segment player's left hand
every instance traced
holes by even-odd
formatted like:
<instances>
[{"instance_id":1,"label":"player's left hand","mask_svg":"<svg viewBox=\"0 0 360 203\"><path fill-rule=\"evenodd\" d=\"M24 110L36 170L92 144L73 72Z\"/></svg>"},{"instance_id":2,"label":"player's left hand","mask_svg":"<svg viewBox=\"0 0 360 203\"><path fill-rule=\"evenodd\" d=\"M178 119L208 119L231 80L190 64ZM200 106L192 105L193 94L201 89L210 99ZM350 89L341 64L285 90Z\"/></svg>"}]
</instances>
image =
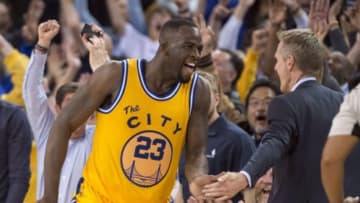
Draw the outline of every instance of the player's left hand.
<instances>
[{"instance_id":1,"label":"player's left hand","mask_svg":"<svg viewBox=\"0 0 360 203\"><path fill-rule=\"evenodd\" d=\"M217 182L209 184L204 186L205 189L202 191L205 196L205 198L212 198L216 200L217 201L222 201L230 199L234 196L239 192L245 189L248 185L247 178L242 173L234 172L226 172L225 174L220 176L217 180Z\"/></svg>"},{"instance_id":2,"label":"player's left hand","mask_svg":"<svg viewBox=\"0 0 360 203\"><path fill-rule=\"evenodd\" d=\"M195 178L193 179L195 180L189 180L190 183L189 186L190 191L193 197L198 200L202 200L205 199L203 192L202 194L202 189L203 191L205 185L213 183L216 181L217 181L217 177L212 175L203 175Z\"/></svg>"},{"instance_id":3,"label":"player's left hand","mask_svg":"<svg viewBox=\"0 0 360 203\"><path fill-rule=\"evenodd\" d=\"M360 198L358 196L356 197L347 197L344 201L344 203L359 203L360 202Z\"/></svg>"}]
</instances>

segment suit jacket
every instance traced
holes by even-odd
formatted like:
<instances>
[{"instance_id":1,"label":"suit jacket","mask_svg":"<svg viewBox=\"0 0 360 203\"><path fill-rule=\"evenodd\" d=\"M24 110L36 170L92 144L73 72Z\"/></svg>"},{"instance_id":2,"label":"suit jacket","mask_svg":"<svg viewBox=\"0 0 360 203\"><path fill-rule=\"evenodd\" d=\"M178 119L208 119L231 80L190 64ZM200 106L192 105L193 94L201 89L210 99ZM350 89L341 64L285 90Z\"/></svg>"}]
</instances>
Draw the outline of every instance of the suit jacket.
<instances>
[{"instance_id":1,"label":"suit jacket","mask_svg":"<svg viewBox=\"0 0 360 203\"><path fill-rule=\"evenodd\" d=\"M342 100L342 95L321 85L316 81L306 81L298 86L296 90L290 93L276 97L272 101L269 106L268 118L269 120L269 129L265 134L259 147L244 169L251 177L252 185L255 185L257 179L269 168L273 166L273 185L269 200L270 203L324 203L328 202L321 180L320 167L321 155L331 126L332 120L338 111Z\"/></svg>"}]
</instances>

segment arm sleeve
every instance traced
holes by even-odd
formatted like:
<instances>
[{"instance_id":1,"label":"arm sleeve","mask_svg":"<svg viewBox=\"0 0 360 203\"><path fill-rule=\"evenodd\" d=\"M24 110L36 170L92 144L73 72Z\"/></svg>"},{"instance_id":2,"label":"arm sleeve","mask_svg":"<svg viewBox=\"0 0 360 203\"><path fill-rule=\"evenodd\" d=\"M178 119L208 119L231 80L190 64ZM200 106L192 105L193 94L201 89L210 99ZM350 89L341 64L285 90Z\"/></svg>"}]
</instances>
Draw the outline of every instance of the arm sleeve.
<instances>
[{"instance_id":1,"label":"arm sleeve","mask_svg":"<svg viewBox=\"0 0 360 203\"><path fill-rule=\"evenodd\" d=\"M29 119L30 123L32 129L34 134L33 136L38 148L46 145L46 141L51 127L54 121L54 115L49 106L45 90L41 83L45 66L47 55L37 53L33 52L28 67L25 77L23 88L23 96L25 104L27 115Z\"/></svg>"},{"instance_id":2,"label":"arm sleeve","mask_svg":"<svg viewBox=\"0 0 360 203\"><path fill-rule=\"evenodd\" d=\"M14 86L13 90L9 93L5 95L2 96L2 99L9 102L14 103L22 107L24 107L24 103L22 97L22 88L24 76L29 60L27 56L21 53L14 49L9 55L4 58L4 64L6 68L11 75L12 83L13 81Z\"/></svg>"},{"instance_id":3,"label":"arm sleeve","mask_svg":"<svg viewBox=\"0 0 360 203\"><path fill-rule=\"evenodd\" d=\"M229 20L228 20L220 31L219 33L218 46L220 48L222 48L232 50L236 50L237 41L240 30L243 23L243 21L234 16L231 16Z\"/></svg>"},{"instance_id":4,"label":"arm sleeve","mask_svg":"<svg viewBox=\"0 0 360 203\"><path fill-rule=\"evenodd\" d=\"M9 164L9 188L6 203L22 203L24 199L29 186L30 172L30 162L31 140L31 130L28 121L24 112L19 108L15 112L11 117L7 126L9 134L8 142L9 150L8 156Z\"/></svg>"},{"instance_id":5,"label":"arm sleeve","mask_svg":"<svg viewBox=\"0 0 360 203\"><path fill-rule=\"evenodd\" d=\"M291 147L291 143L292 135L294 135L295 129L295 123L294 116L288 103L288 102L281 97L276 97L271 101L269 108L269 121L270 123L268 131L264 136L262 141L260 145L250 160L242 170L249 174L251 181L251 185L255 185L256 181L260 177L271 167L287 153Z\"/></svg>"}]
</instances>

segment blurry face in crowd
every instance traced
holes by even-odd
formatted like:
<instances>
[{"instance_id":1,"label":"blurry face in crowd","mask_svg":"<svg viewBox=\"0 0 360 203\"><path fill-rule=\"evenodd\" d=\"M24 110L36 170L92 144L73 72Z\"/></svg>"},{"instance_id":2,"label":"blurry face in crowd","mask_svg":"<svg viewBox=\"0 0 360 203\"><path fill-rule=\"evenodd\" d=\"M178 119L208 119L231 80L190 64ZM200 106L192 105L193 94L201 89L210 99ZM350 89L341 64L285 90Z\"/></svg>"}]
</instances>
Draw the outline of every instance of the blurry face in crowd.
<instances>
[{"instance_id":1,"label":"blurry face in crowd","mask_svg":"<svg viewBox=\"0 0 360 203\"><path fill-rule=\"evenodd\" d=\"M119 16L124 16L128 17L128 0L116 0L117 3L119 7L120 11Z\"/></svg>"},{"instance_id":2,"label":"blurry face in crowd","mask_svg":"<svg viewBox=\"0 0 360 203\"><path fill-rule=\"evenodd\" d=\"M249 97L247 112L247 116L250 126L256 134L260 134L265 132L267 130L268 126L268 121L267 117L268 109L269 104L272 98L275 97L275 93L271 88L264 86L256 88Z\"/></svg>"},{"instance_id":3,"label":"blurry face in crowd","mask_svg":"<svg viewBox=\"0 0 360 203\"><path fill-rule=\"evenodd\" d=\"M275 55L276 62L275 66L275 70L279 78L280 82L280 88L282 92L290 92L291 88L291 85L290 68L292 68L287 65L287 60L289 56L284 54L283 42L280 42L277 48Z\"/></svg>"},{"instance_id":4,"label":"blurry face in crowd","mask_svg":"<svg viewBox=\"0 0 360 203\"><path fill-rule=\"evenodd\" d=\"M79 138L83 136L85 131L85 127L86 123L85 123L81 125L71 134L71 135L70 139L74 139ZM66 94L61 104L61 106L56 108L58 114L61 110L62 109L67 106L70 100L71 100L75 93L70 93Z\"/></svg>"},{"instance_id":5,"label":"blurry face in crowd","mask_svg":"<svg viewBox=\"0 0 360 203\"><path fill-rule=\"evenodd\" d=\"M342 86L342 83L346 82L347 78L348 78L351 76L346 74L351 74L351 73L353 69L352 65L346 57L345 55L340 52L331 52L331 54L329 56L328 64L332 74L338 81Z\"/></svg>"},{"instance_id":6,"label":"blurry face in crowd","mask_svg":"<svg viewBox=\"0 0 360 203\"><path fill-rule=\"evenodd\" d=\"M150 38L153 40L158 40L159 38L160 31L162 27L165 23L171 19L171 16L166 12L156 12L151 15L151 19L149 20L149 24L148 26Z\"/></svg>"},{"instance_id":7,"label":"blurry face in crowd","mask_svg":"<svg viewBox=\"0 0 360 203\"><path fill-rule=\"evenodd\" d=\"M198 28L187 26L182 26L178 33L174 33L172 40L168 42L169 44L166 51L167 56L167 60L171 61L174 66L178 68L176 73L178 73L177 78L180 82L188 82L191 78L192 73L195 71L197 61L199 60L202 47L200 34Z\"/></svg>"},{"instance_id":8,"label":"blurry face in crowd","mask_svg":"<svg viewBox=\"0 0 360 203\"><path fill-rule=\"evenodd\" d=\"M225 93L229 93L231 90L231 86L236 77L236 73L235 69L231 63L230 60L231 56L227 53L220 50L217 50L212 53L212 58L214 66L218 73L223 90Z\"/></svg>"},{"instance_id":9,"label":"blurry face in crowd","mask_svg":"<svg viewBox=\"0 0 360 203\"><path fill-rule=\"evenodd\" d=\"M4 30L7 31L7 28L8 30L11 24L11 21L8 8L4 3L0 2L0 30ZM4 34L5 33L0 33L0 34Z\"/></svg>"}]
</instances>

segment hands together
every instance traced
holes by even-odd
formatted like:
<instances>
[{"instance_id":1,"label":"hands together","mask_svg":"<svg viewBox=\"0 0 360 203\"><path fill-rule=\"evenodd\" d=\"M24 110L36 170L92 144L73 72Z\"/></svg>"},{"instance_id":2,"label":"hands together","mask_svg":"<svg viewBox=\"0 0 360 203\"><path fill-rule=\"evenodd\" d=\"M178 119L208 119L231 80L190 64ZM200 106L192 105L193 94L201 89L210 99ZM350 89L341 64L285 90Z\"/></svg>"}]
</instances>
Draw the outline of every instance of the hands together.
<instances>
[{"instance_id":1,"label":"hands together","mask_svg":"<svg viewBox=\"0 0 360 203\"><path fill-rule=\"evenodd\" d=\"M231 198L233 197L239 192L245 189L248 185L247 179L243 174L234 172L225 172L227 173L222 173L216 176L209 175L198 177L189 184L190 190L193 196L188 201L188 203L205 202L203 203L216 202L231 202Z\"/></svg>"}]
</instances>

